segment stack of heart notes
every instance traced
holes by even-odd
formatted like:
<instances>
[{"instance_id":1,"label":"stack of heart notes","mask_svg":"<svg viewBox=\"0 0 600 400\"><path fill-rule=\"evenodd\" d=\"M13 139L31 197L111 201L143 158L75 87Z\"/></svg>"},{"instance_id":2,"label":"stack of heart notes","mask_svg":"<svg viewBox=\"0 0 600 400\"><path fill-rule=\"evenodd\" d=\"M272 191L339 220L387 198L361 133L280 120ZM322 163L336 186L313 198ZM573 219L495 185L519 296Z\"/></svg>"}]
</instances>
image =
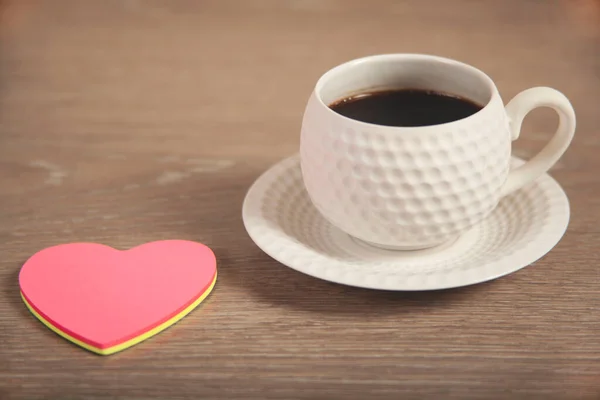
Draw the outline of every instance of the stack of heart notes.
<instances>
[{"instance_id":1,"label":"stack of heart notes","mask_svg":"<svg viewBox=\"0 0 600 400\"><path fill-rule=\"evenodd\" d=\"M167 240L147 243L124 251L93 243L76 243L53 246L40 251L27 260L19 274L21 295L29 310L43 323L59 335L90 351L103 355L109 355L139 343L169 327L189 313L206 298L214 286L217 278L216 259L211 249L200 243L181 240Z\"/></svg>"}]
</instances>

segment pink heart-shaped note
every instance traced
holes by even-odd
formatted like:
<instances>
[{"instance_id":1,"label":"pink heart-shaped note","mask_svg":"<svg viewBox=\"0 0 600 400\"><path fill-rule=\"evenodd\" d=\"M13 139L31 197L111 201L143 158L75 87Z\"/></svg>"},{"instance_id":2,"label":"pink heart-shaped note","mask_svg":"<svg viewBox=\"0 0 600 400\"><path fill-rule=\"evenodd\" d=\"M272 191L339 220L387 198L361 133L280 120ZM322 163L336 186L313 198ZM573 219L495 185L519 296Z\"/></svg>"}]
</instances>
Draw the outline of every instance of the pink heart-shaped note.
<instances>
[{"instance_id":1,"label":"pink heart-shaped note","mask_svg":"<svg viewBox=\"0 0 600 400\"><path fill-rule=\"evenodd\" d=\"M33 314L56 333L89 350L103 355L111 354L143 341L176 322L196 307L212 290L217 276L215 255L207 246L195 242L180 240L168 240L147 243L124 251L117 250L105 245L90 243L63 244L47 248L33 255L22 267L19 277L21 293L24 301Z\"/></svg>"}]
</instances>

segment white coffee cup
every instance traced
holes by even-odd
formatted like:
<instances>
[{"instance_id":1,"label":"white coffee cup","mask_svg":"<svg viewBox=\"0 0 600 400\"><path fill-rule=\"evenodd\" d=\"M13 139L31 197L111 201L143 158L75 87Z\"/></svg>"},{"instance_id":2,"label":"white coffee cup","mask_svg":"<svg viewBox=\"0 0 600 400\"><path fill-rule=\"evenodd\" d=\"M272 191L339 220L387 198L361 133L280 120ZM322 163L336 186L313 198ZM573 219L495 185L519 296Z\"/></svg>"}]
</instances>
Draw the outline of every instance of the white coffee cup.
<instances>
[{"instance_id":1,"label":"white coffee cup","mask_svg":"<svg viewBox=\"0 0 600 400\"><path fill-rule=\"evenodd\" d=\"M331 69L319 79L307 104L302 123L300 150L302 174L307 191L313 203L323 216L335 226L349 235L372 245L389 249L413 250L436 246L458 237L491 213L502 197L530 183L551 168L567 149L574 135L576 120L574 111L569 101L562 93L547 87L532 88L519 93L505 107L493 80L475 67L450 59L422 54L388 54L367 57L347 62ZM398 88L424 89L460 96L484 106L481 110L463 119L431 126L403 127L377 125L348 118L332 110L329 105L340 99L363 92ZM518 138L524 117L536 107L551 107L559 116L559 126L551 140L535 157L516 169L510 169L511 142Z\"/></svg>"}]
</instances>

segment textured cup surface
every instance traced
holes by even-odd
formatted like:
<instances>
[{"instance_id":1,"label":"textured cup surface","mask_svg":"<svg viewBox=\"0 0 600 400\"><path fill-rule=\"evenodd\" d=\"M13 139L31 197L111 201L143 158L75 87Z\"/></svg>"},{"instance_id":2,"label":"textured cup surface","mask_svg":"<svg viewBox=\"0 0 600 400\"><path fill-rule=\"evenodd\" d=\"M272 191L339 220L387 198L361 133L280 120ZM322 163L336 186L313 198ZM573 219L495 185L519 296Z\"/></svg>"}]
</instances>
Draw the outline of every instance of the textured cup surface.
<instances>
[{"instance_id":1,"label":"textured cup surface","mask_svg":"<svg viewBox=\"0 0 600 400\"><path fill-rule=\"evenodd\" d=\"M511 146L511 132L502 100L491 80L481 72L464 64L432 56L412 55L383 55L352 61L332 69L319 80L308 102L302 123L300 153L304 184L313 203L326 219L349 235L378 246L410 249L430 247L453 239L490 214L500 200L502 188L509 173ZM389 127L360 122L337 114L327 106L334 101L357 92L394 87L405 87L441 91L469 98L486 107L469 117L445 124L419 127Z\"/></svg>"}]
</instances>

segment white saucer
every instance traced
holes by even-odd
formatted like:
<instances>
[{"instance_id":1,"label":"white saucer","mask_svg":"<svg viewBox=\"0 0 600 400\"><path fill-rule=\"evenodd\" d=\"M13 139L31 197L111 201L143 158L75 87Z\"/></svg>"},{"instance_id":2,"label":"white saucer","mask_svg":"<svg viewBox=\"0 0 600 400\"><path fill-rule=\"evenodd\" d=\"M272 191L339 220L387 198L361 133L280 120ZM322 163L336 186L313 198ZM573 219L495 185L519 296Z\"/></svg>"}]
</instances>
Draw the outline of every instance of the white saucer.
<instances>
[{"instance_id":1,"label":"white saucer","mask_svg":"<svg viewBox=\"0 0 600 400\"><path fill-rule=\"evenodd\" d=\"M544 175L533 184L503 199L489 217L454 242L431 249L407 252L382 250L355 240L326 221L312 204L304 188L298 155L280 161L259 177L247 193L243 207L243 220L250 237L263 251L286 266L314 277L351 286L385 290L429 290L450 288L474 284L494 279L521 269L542 257L552 249L562 237L568 225L570 212L568 198L557 182L548 175ZM522 160L514 159L515 164L521 164Z\"/></svg>"}]
</instances>

